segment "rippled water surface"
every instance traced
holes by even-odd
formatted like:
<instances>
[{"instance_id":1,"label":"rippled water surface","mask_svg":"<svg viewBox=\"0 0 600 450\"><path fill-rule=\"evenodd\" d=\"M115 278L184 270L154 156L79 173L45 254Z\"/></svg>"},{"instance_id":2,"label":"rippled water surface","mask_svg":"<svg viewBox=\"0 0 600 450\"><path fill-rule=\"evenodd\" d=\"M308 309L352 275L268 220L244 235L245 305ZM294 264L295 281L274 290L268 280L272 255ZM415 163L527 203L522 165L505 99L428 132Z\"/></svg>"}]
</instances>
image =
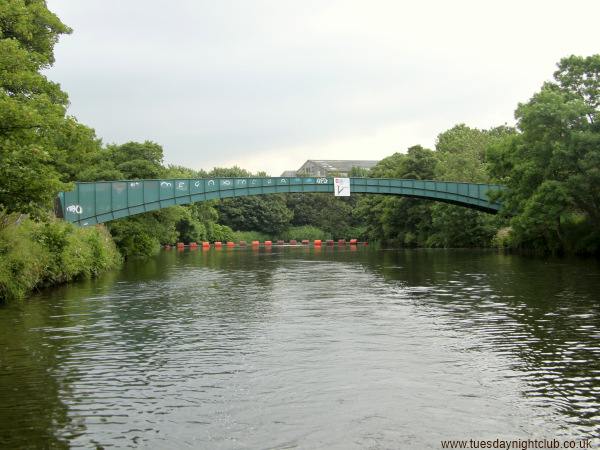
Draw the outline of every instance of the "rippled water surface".
<instances>
[{"instance_id":1,"label":"rippled water surface","mask_svg":"<svg viewBox=\"0 0 600 450\"><path fill-rule=\"evenodd\" d=\"M275 248L271 251L240 250L165 252L150 261L130 263L124 269L95 280L47 291L25 302L0 306L0 446L8 448L39 447L112 447L239 449L274 448L439 448L442 439L549 438L596 438L600 433L600 268L597 262L582 260L546 260L473 251L379 251L375 250Z\"/></svg>"}]
</instances>

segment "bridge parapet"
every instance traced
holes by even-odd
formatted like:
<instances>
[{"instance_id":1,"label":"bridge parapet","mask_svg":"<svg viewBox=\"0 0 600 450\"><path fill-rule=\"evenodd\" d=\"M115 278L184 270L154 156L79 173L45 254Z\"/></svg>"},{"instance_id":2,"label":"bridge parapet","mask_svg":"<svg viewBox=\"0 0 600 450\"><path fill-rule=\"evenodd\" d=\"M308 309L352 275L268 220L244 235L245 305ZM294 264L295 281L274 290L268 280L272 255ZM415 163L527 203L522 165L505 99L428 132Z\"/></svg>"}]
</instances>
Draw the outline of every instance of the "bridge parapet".
<instances>
[{"instance_id":1,"label":"bridge parapet","mask_svg":"<svg viewBox=\"0 0 600 450\"><path fill-rule=\"evenodd\" d=\"M73 191L59 193L59 211L67 221L84 226L100 223L176 205L183 205L215 199L278 193L334 193L333 177L250 177L245 178L166 179L105 181L93 182L77 182ZM501 190L504 186L489 184L464 183L424 180L361 178L350 178L351 193L364 193L405 196L435 200L459 205L495 214L501 207L500 203L491 201L487 194L491 191Z\"/></svg>"}]
</instances>

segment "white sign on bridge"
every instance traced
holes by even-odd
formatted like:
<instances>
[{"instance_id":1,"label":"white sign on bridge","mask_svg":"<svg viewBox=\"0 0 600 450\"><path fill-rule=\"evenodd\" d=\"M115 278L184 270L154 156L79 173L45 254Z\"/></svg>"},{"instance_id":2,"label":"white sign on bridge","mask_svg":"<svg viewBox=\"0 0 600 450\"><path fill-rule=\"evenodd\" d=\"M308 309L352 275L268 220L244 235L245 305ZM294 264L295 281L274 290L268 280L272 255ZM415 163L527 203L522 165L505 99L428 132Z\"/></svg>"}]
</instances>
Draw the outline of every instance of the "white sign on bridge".
<instances>
[{"instance_id":1,"label":"white sign on bridge","mask_svg":"<svg viewBox=\"0 0 600 450\"><path fill-rule=\"evenodd\" d=\"M350 195L350 178L334 178L334 194L336 197L339 196L349 197Z\"/></svg>"}]
</instances>

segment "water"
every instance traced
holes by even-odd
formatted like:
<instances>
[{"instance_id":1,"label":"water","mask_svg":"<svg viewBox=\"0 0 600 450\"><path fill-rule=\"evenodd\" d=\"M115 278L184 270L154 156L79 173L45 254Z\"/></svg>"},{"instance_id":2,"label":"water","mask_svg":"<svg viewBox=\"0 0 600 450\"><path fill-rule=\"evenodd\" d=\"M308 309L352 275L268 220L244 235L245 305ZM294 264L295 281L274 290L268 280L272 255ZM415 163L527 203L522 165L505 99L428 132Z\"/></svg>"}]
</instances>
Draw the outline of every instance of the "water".
<instances>
[{"instance_id":1,"label":"water","mask_svg":"<svg viewBox=\"0 0 600 450\"><path fill-rule=\"evenodd\" d=\"M480 251L380 251L364 249L276 249L166 252L149 261L130 263L122 270L96 279L44 292L27 301L0 307L0 448L116 447L237 449L306 448L362 449L439 448L441 439L549 438L572 439L596 438L600 433L600 265L591 260L545 260Z\"/></svg>"}]
</instances>

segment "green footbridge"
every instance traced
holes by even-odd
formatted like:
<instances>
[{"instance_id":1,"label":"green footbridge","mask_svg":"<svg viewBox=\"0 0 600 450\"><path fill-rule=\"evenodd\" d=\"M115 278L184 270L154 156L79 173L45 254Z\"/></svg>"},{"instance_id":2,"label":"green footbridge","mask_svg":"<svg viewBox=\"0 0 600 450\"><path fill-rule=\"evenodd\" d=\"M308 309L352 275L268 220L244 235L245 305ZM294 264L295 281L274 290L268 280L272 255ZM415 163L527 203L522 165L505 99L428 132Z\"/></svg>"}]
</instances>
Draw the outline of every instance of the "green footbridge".
<instances>
[{"instance_id":1,"label":"green footbridge","mask_svg":"<svg viewBox=\"0 0 600 450\"><path fill-rule=\"evenodd\" d=\"M74 190L59 193L56 206L56 214L69 222L83 226L88 226L176 205L183 205L215 199L279 193L330 193L334 196L334 177L267 177L265 178L221 178L132 180L89 182L76 182ZM350 178L350 190L352 195L361 193L402 196L440 201L494 214L498 212L502 204L489 198L490 193L504 189L502 185L404 179Z\"/></svg>"}]
</instances>

